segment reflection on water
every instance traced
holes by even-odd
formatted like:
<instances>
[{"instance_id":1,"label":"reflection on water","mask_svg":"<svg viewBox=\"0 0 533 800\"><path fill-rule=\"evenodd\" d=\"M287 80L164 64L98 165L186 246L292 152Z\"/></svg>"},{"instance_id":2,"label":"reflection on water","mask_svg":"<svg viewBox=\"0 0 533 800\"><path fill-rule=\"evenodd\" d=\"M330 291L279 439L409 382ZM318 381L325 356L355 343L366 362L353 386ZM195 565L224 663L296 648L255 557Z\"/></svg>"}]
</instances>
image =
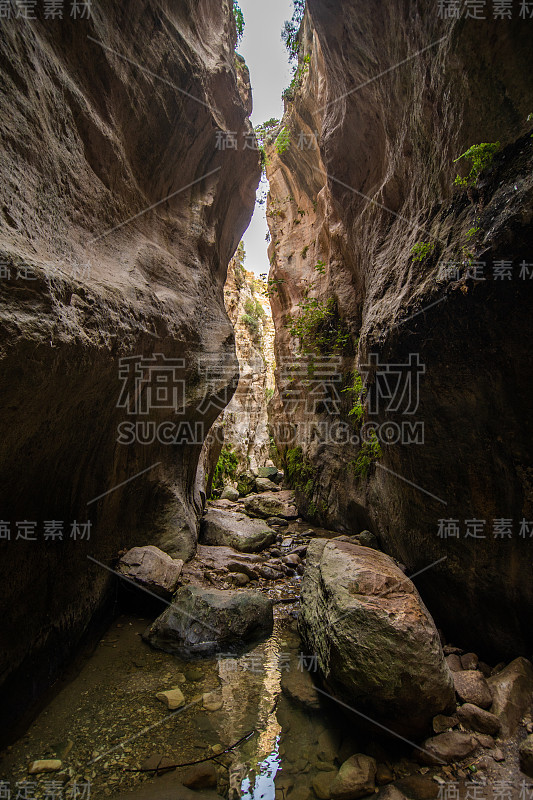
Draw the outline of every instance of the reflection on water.
<instances>
[{"instance_id":1,"label":"reflection on water","mask_svg":"<svg viewBox=\"0 0 533 800\"><path fill-rule=\"evenodd\" d=\"M247 777L242 783L242 800L274 800L275 796L275 787L274 780L280 767L279 744L279 735L275 741L274 748L268 757L258 765L258 774L254 777Z\"/></svg>"}]
</instances>

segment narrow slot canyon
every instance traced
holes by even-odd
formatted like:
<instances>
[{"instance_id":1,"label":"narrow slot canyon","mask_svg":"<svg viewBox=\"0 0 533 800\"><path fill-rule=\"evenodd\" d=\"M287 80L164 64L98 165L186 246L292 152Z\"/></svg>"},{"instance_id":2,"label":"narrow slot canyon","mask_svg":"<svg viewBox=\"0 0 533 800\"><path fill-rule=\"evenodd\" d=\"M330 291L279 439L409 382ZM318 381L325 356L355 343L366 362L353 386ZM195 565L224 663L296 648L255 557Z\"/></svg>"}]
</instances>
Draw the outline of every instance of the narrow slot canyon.
<instances>
[{"instance_id":1,"label":"narrow slot canyon","mask_svg":"<svg viewBox=\"0 0 533 800\"><path fill-rule=\"evenodd\" d=\"M360 800L531 800L533 796L533 466L532 461L533 301L533 1L513 0L274 0L265 8L255 0L93 0L88 2L0 2L0 305L0 554L0 800Z\"/></svg>"}]
</instances>

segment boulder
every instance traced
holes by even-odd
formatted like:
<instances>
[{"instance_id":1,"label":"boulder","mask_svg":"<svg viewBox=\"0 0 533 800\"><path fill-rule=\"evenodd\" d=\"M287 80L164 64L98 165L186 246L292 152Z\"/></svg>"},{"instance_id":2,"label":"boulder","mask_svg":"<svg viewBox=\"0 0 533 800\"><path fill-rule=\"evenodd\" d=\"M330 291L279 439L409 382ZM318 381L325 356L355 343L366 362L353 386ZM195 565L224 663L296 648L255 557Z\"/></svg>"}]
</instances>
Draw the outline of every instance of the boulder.
<instances>
[{"instance_id":1,"label":"boulder","mask_svg":"<svg viewBox=\"0 0 533 800\"><path fill-rule=\"evenodd\" d=\"M268 492L257 495L252 495L246 498L245 503L245 508L247 512L255 516L265 518L275 516L287 519L296 519L298 516L298 512L294 504L294 493L288 489L276 492Z\"/></svg>"},{"instance_id":2,"label":"boulder","mask_svg":"<svg viewBox=\"0 0 533 800\"><path fill-rule=\"evenodd\" d=\"M495 675L491 676L487 681L491 691L493 700L490 711L499 718L502 725L502 735L506 737L514 733L524 715L530 712L533 698L533 667L530 661L521 656L513 661L506 667Z\"/></svg>"},{"instance_id":3,"label":"boulder","mask_svg":"<svg viewBox=\"0 0 533 800\"><path fill-rule=\"evenodd\" d=\"M200 532L203 543L210 545L228 546L242 552L251 553L259 552L273 543L276 538L276 533L264 522L256 519L252 519L241 513L219 509L209 509L201 522Z\"/></svg>"},{"instance_id":4,"label":"boulder","mask_svg":"<svg viewBox=\"0 0 533 800\"><path fill-rule=\"evenodd\" d=\"M402 735L420 736L429 731L434 715L455 709L453 681L444 658L437 630L415 587L388 556L376 550L335 540L314 539L307 549L307 563L302 582L302 606L299 618L299 629L307 651L317 655L319 667L332 694L351 707L357 718L364 714Z\"/></svg>"},{"instance_id":5,"label":"boulder","mask_svg":"<svg viewBox=\"0 0 533 800\"><path fill-rule=\"evenodd\" d=\"M439 786L431 777L418 774L412 774L397 781L395 785L397 789L401 791L405 796L411 800L433 800L439 796L442 796L442 792L439 794Z\"/></svg>"},{"instance_id":6,"label":"boulder","mask_svg":"<svg viewBox=\"0 0 533 800\"><path fill-rule=\"evenodd\" d=\"M141 547L135 547L131 549L120 559L117 569L119 573L140 586L165 599L170 599L178 585L183 566L183 561L179 559L174 559L155 546L149 545Z\"/></svg>"},{"instance_id":7,"label":"boulder","mask_svg":"<svg viewBox=\"0 0 533 800\"><path fill-rule=\"evenodd\" d=\"M471 703L485 709L490 708L492 701L492 697L490 689L485 678L482 673L476 670L461 670L463 671L453 672L453 679L456 693L462 702L467 703Z\"/></svg>"},{"instance_id":8,"label":"boulder","mask_svg":"<svg viewBox=\"0 0 533 800\"><path fill-rule=\"evenodd\" d=\"M331 800L355 800L373 793L375 789L375 779L377 768L376 760L366 755L360 754L356 754L343 763L340 768L338 773L331 786L330 791Z\"/></svg>"},{"instance_id":9,"label":"boulder","mask_svg":"<svg viewBox=\"0 0 533 800\"><path fill-rule=\"evenodd\" d=\"M331 787L337 775L337 770L333 771L321 771L312 779L312 787L316 795L319 800L330 800L331 796Z\"/></svg>"},{"instance_id":10,"label":"boulder","mask_svg":"<svg viewBox=\"0 0 533 800\"><path fill-rule=\"evenodd\" d=\"M479 660L478 656L474 653L466 653L460 657L462 669L467 670L474 670L478 669Z\"/></svg>"},{"instance_id":11,"label":"boulder","mask_svg":"<svg viewBox=\"0 0 533 800\"><path fill-rule=\"evenodd\" d=\"M228 500L232 502L236 502L240 496L238 490L232 486L228 484L224 489L221 495L221 499Z\"/></svg>"},{"instance_id":12,"label":"boulder","mask_svg":"<svg viewBox=\"0 0 533 800\"><path fill-rule=\"evenodd\" d=\"M243 573L253 580L258 578L258 574L256 570L257 566L262 563L261 556L253 554L241 553L229 547L218 546L198 545L196 557L195 561L199 562L210 570L226 570L234 573L239 572Z\"/></svg>"},{"instance_id":13,"label":"boulder","mask_svg":"<svg viewBox=\"0 0 533 800\"><path fill-rule=\"evenodd\" d=\"M274 481L278 475L278 471L276 467L260 467L257 472L258 478L265 478Z\"/></svg>"},{"instance_id":14,"label":"boulder","mask_svg":"<svg viewBox=\"0 0 533 800\"><path fill-rule=\"evenodd\" d=\"M256 477L250 472L240 474L238 477L237 488L240 496L245 496L250 494L255 491L255 483Z\"/></svg>"},{"instance_id":15,"label":"boulder","mask_svg":"<svg viewBox=\"0 0 533 800\"><path fill-rule=\"evenodd\" d=\"M519 749L520 763L520 769L527 775L533 778L533 735L529 735L520 745Z\"/></svg>"},{"instance_id":16,"label":"boulder","mask_svg":"<svg viewBox=\"0 0 533 800\"><path fill-rule=\"evenodd\" d=\"M458 725L459 721L457 715L448 716L440 714L434 717L432 724L433 729L434 733L439 734L451 729Z\"/></svg>"},{"instance_id":17,"label":"boulder","mask_svg":"<svg viewBox=\"0 0 533 800\"><path fill-rule=\"evenodd\" d=\"M280 487L275 483L267 478L258 477L255 482L256 492L280 492Z\"/></svg>"},{"instance_id":18,"label":"boulder","mask_svg":"<svg viewBox=\"0 0 533 800\"><path fill-rule=\"evenodd\" d=\"M421 763L435 765L445 763L450 763L461 760L473 753L478 746L477 740L470 734L457 731L451 731L436 736L426 740L423 744L423 749L417 751L416 756Z\"/></svg>"},{"instance_id":19,"label":"boulder","mask_svg":"<svg viewBox=\"0 0 533 800\"><path fill-rule=\"evenodd\" d=\"M464 727L470 730L493 736L497 736L501 730L501 722L495 715L471 703L467 703L457 709L456 716Z\"/></svg>"},{"instance_id":20,"label":"boulder","mask_svg":"<svg viewBox=\"0 0 533 800\"><path fill-rule=\"evenodd\" d=\"M449 668L453 672L459 672L463 670L463 668L460 656L456 654L450 654L445 657Z\"/></svg>"},{"instance_id":21,"label":"boulder","mask_svg":"<svg viewBox=\"0 0 533 800\"><path fill-rule=\"evenodd\" d=\"M171 604L154 622L143 635L144 639L155 648L187 658L195 656L211 655L217 652L240 648L246 643L270 635L273 627L273 602L262 595L249 591L206 589L191 584L180 588L175 594Z\"/></svg>"}]
</instances>

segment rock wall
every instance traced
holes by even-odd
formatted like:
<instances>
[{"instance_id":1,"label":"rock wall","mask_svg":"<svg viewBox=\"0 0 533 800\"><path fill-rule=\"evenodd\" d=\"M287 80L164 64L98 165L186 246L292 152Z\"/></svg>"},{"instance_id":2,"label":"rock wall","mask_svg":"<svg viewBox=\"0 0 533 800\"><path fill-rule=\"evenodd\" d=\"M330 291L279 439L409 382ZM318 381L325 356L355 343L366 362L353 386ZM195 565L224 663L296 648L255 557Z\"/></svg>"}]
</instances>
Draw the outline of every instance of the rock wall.
<instances>
[{"instance_id":1,"label":"rock wall","mask_svg":"<svg viewBox=\"0 0 533 800\"><path fill-rule=\"evenodd\" d=\"M533 94L525 66L531 63L529 22L515 14L512 20L439 19L436 4L366 3L361 0L310 0L301 30L300 78L293 102L287 102L282 126L290 132L290 145L269 146L269 218L278 387L275 399L278 445L293 462L302 513L351 533L371 525L387 552L408 566L408 575L438 563L415 579L425 601L449 637L476 647L488 657L529 653L533 640L528 620L533 604L529 532L520 523L532 519L532 434L527 404L533 382L531 326L527 324L533 284L520 270L531 261L532 143L527 118L533 107ZM321 341L312 357L317 381L321 359L334 368L335 378L321 377L330 386L320 402L309 402L310 390L301 382L298 403L291 394L291 370L304 375L307 361L289 327L314 300L323 319L311 329ZM454 189L454 178L466 162L453 163L471 144L500 141L502 147L475 187ZM383 455L376 459L361 435L361 424L374 426ZM359 373L366 393L345 391L354 385L354 369ZM509 264L512 278L500 278L494 267ZM389 389L396 370L398 383Z\"/></svg>"},{"instance_id":2,"label":"rock wall","mask_svg":"<svg viewBox=\"0 0 533 800\"><path fill-rule=\"evenodd\" d=\"M270 457L270 434L268 416L268 403L274 387L274 365L273 360L274 328L270 304L265 296L263 282L244 268L241 257L237 254L230 263L224 291L225 305L235 331L236 348L240 369L240 378L235 394L219 420L222 426L225 443L231 446L239 457L239 472L250 470L256 472Z\"/></svg>"},{"instance_id":3,"label":"rock wall","mask_svg":"<svg viewBox=\"0 0 533 800\"><path fill-rule=\"evenodd\" d=\"M246 67L234 54L236 35L231 3L214 0L140 0L134 3L94 3L90 19L3 19L0 51L1 93L0 344L2 402L0 481L2 531L0 573L3 606L0 704L6 730L53 679L103 605L113 580L106 569L121 548L151 543L186 559L194 553L201 502L193 483L204 434L233 393L238 377L233 331L222 301L227 266L252 215L260 170L257 153L242 146L250 131L251 97ZM237 133L238 151L217 146L220 130ZM74 520L92 527L71 530Z\"/></svg>"}]
</instances>

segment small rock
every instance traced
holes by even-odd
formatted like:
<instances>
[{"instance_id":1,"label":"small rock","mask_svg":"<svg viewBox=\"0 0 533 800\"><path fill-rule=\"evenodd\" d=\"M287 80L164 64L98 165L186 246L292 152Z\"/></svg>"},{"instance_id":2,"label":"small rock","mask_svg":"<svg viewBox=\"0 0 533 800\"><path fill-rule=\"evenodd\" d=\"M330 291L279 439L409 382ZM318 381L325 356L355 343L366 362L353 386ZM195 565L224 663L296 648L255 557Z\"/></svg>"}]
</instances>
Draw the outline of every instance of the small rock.
<instances>
[{"instance_id":1,"label":"small rock","mask_svg":"<svg viewBox=\"0 0 533 800\"><path fill-rule=\"evenodd\" d=\"M284 576L283 575L282 572L277 571L267 566L259 567L257 571L260 575L262 577L267 580L277 580Z\"/></svg>"},{"instance_id":2,"label":"small rock","mask_svg":"<svg viewBox=\"0 0 533 800\"><path fill-rule=\"evenodd\" d=\"M478 742L484 749L490 749L494 748L494 740L491 735L479 733L475 733L474 737Z\"/></svg>"},{"instance_id":3,"label":"small rock","mask_svg":"<svg viewBox=\"0 0 533 800\"><path fill-rule=\"evenodd\" d=\"M285 519L280 517L269 517L266 521L269 526L274 527L288 527L289 522Z\"/></svg>"},{"instance_id":4,"label":"small rock","mask_svg":"<svg viewBox=\"0 0 533 800\"><path fill-rule=\"evenodd\" d=\"M479 661L477 667L479 670L484 676L486 678L490 677L492 674L492 668L487 664L485 662Z\"/></svg>"},{"instance_id":5,"label":"small rock","mask_svg":"<svg viewBox=\"0 0 533 800\"><path fill-rule=\"evenodd\" d=\"M376 761L372 758L362 754L356 754L342 764L339 771L332 784L330 790L331 800L355 800L373 793L375 789L375 779L377 768Z\"/></svg>"},{"instance_id":6,"label":"small rock","mask_svg":"<svg viewBox=\"0 0 533 800\"><path fill-rule=\"evenodd\" d=\"M413 800L432 800L439 795L439 786L429 777L414 774L397 781L395 786L409 798Z\"/></svg>"},{"instance_id":7,"label":"small rock","mask_svg":"<svg viewBox=\"0 0 533 800\"><path fill-rule=\"evenodd\" d=\"M422 751L417 751L417 757L420 762L426 764L430 764L451 763L467 757L475 750L478 744L472 735L457 731L452 731L438 735L429 739L424 742Z\"/></svg>"},{"instance_id":8,"label":"small rock","mask_svg":"<svg viewBox=\"0 0 533 800\"><path fill-rule=\"evenodd\" d=\"M479 661L478 656L474 653L466 653L460 657L461 662L463 670L474 670L478 669L478 665Z\"/></svg>"},{"instance_id":9,"label":"small rock","mask_svg":"<svg viewBox=\"0 0 533 800\"><path fill-rule=\"evenodd\" d=\"M257 473L259 478L267 478L273 480L278 476L278 469L274 466L267 466L259 468Z\"/></svg>"},{"instance_id":10,"label":"small rock","mask_svg":"<svg viewBox=\"0 0 533 800\"><path fill-rule=\"evenodd\" d=\"M520 759L520 767L523 772L530 777L533 777L533 735L529 735L520 745L519 751Z\"/></svg>"},{"instance_id":11,"label":"small rock","mask_svg":"<svg viewBox=\"0 0 533 800\"><path fill-rule=\"evenodd\" d=\"M361 546L369 547L373 549L379 550L379 544L377 538L374 534L367 530L365 530L358 534L355 537Z\"/></svg>"},{"instance_id":12,"label":"small rock","mask_svg":"<svg viewBox=\"0 0 533 800\"><path fill-rule=\"evenodd\" d=\"M471 703L468 703L458 708L456 713L458 718L465 728L475 731L493 736L497 736L501 730L501 722L495 715Z\"/></svg>"},{"instance_id":13,"label":"small rock","mask_svg":"<svg viewBox=\"0 0 533 800\"><path fill-rule=\"evenodd\" d=\"M184 675L187 681L193 682L197 682L203 680L204 674L200 669L192 668L185 671Z\"/></svg>"},{"instance_id":14,"label":"small rock","mask_svg":"<svg viewBox=\"0 0 533 800\"><path fill-rule=\"evenodd\" d=\"M195 765L189 769L181 778L181 783L189 789L198 790L205 789L216 788L217 784L217 775L215 767L211 760L202 764Z\"/></svg>"},{"instance_id":15,"label":"small rock","mask_svg":"<svg viewBox=\"0 0 533 800\"><path fill-rule=\"evenodd\" d=\"M268 478L258 477L255 482L256 492L280 492L280 487L275 483Z\"/></svg>"},{"instance_id":16,"label":"small rock","mask_svg":"<svg viewBox=\"0 0 533 800\"><path fill-rule=\"evenodd\" d=\"M185 699L183 694L179 688L175 688L167 691L163 691L156 694L156 698L165 704L169 710L174 710L179 708L185 704Z\"/></svg>"},{"instance_id":17,"label":"small rock","mask_svg":"<svg viewBox=\"0 0 533 800\"><path fill-rule=\"evenodd\" d=\"M280 558L282 554L280 550L276 548L272 548L270 551L270 554L272 558Z\"/></svg>"},{"instance_id":18,"label":"small rock","mask_svg":"<svg viewBox=\"0 0 533 800\"><path fill-rule=\"evenodd\" d=\"M284 564L297 566L300 562L300 557L295 553L283 557L283 560L282 558Z\"/></svg>"},{"instance_id":19,"label":"small rock","mask_svg":"<svg viewBox=\"0 0 533 800\"><path fill-rule=\"evenodd\" d=\"M407 800L404 794L395 786L389 785L380 791L378 796L378 800Z\"/></svg>"},{"instance_id":20,"label":"small rock","mask_svg":"<svg viewBox=\"0 0 533 800\"><path fill-rule=\"evenodd\" d=\"M486 680L480 671L474 670L466 670L452 673L456 692L459 698L465 703L471 703L485 709L489 708L492 702L492 695Z\"/></svg>"},{"instance_id":21,"label":"small rock","mask_svg":"<svg viewBox=\"0 0 533 800\"><path fill-rule=\"evenodd\" d=\"M28 770L29 774L37 774L54 772L59 771L62 767L62 762L58 759L48 759L46 760L37 760L31 763Z\"/></svg>"},{"instance_id":22,"label":"small rock","mask_svg":"<svg viewBox=\"0 0 533 800\"><path fill-rule=\"evenodd\" d=\"M202 704L204 709L208 711L213 712L220 710L223 706L223 702L221 698L218 693L214 692L210 692L208 693L204 693L202 697Z\"/></svg>"},{"instance_id":23,"label":"small rock","mask_svg":"<svg viewBox=\"0 0 533 800\"><path fill-rule=\"evenodd\" d=\"M453 672L458 672L463 670L461 659L457 654L451 654L446 657L446 661L450 670Z\"/></svg>"},{"instance_id":24,"label":"small rock","mask_svg":"<svg viewBox=\"0 0 533 800\"><path fill-rule=\"evenodd\" d=\"M171 558L167 553L152 545L141 547L135 547L131 549L120 559L117 571L133 582L165 599L170 599L175 591L178 585L183 566L183 561Z\"/></svg>"},{"instance_id":25,"label":"small rock","mask_svg":"<svg viewBox=\"0 0 533 800\"><path fill-rule=\"evenodd\" d=\"M376 773L376 785L381 786L391 783L394 779L394 774L392 770L387 763L378 763Z\"/></svg>"},{"instance_id":26,"label":"small rock","mask_svg":"<svg viewBox=\"0 0 533 800\"><path fill-rule=\"evenodd\" d=\"M446 645L443 647L443 651L445 656L453 654L457 655L461 655L464 651L463 649L450 645Z\"/></svg>"},{"instance_id":27,"label":"small rock","mask_svg":"<svg viewBox=\"0 0 533 800\"><path fill-rule=\"evenodd\" d=\"M439 734L451 729L457 726L459 721L455 715L451 716L441 715L434 716L432 724L435 734Z\"/></svg>"},{"instance_id":28,"label":"small rock","mask_svg":"<svg viewBox=\"0 0 533 800\"><path fill-rule=\"evenodd\" d=\"M491 757L492 756L493 760L497 762L501 762L505 761L505 756L503 752L500 748L498 748L490 752Z\"/></svg>"},{"instance_id":29,"label":"small rock","mask_svg":"<svg viewBox=\"0 0 533 800\"><path fill-rule=\"evenodd\" d=\"M230 580L233 585L242 587L247 585L250 581L250 577L244 573L230 573L228 576L228 580Z\"/></svg>"},{"instance_id":30,"label":"small rock","mask_svg":"<svg viewBox=\"0 0 533 800\"><path fill-rule=\"evenodd\" d=\"M533 667L527 659L519 657L502 670L488 679L488 684L492 693L493 704L490 711L499 718L502 724L502 735L508 737L514 733L524 715L529 712L533 696Z\"/></svg>"}]
</instances>

